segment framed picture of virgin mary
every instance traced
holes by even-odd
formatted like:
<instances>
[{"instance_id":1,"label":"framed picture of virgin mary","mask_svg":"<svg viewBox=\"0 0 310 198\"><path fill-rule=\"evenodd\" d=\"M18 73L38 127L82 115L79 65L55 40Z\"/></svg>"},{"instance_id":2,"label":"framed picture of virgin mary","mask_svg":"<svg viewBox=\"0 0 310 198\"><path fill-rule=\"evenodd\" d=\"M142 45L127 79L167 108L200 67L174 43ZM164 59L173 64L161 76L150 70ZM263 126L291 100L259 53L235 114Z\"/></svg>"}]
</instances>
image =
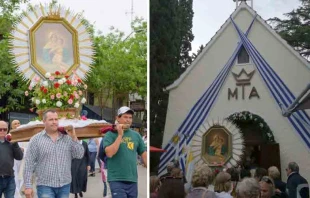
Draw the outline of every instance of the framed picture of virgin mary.
<instances>
[{"instance_id":1,"label":"framed picture of virgin mary","mask_svg":"<svg viewBox=\"0 0 310 198\"><path fill-rule=\"evenodd\" d=\"M208 131L204 133L203 137L202 150L202 159L210 166L219 166L226 163L230 158L231 157L232 149L232 139L231 134L225 127L221 126L212 126Z\"/></svg>"},{"instance_id":2,"label":"framed picture of virgin mary","mask_svg":"<svg viewBox=\"0 0 310 198\"><path fill-rule=\"evenodd\" d=\"M32 66L34 67L44 76L46 72L54 73L56 71L61 71L69 75L73 69L78 66L78 55L77 51L78 47L77 33L66 20L62 19L47 19L41 18L34 27L30 29L31 53L31 58Z\"/></svg>"}]
</instances>

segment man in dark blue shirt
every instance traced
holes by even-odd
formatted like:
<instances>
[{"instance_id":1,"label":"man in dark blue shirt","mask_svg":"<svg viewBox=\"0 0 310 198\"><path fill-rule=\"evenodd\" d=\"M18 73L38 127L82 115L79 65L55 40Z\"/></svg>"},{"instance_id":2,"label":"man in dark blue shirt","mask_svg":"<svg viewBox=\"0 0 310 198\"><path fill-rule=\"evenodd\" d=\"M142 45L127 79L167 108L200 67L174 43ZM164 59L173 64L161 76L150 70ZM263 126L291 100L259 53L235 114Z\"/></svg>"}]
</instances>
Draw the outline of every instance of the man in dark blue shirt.
<instances>
[{"instance_id":1,"label":"man in dark blue shirt","mask_svg":"<svg viewBox=\"0 0 310 198\"><path fill-rule=\"evenodd\" d=\"M3 193L5 197L6 198L14 198L15 190L16 187L14 177L14 172L13 168L14 164L14 159L19 160L23 159L23 152L19 146L18 143L11 143L5 140L5 137L8 131L8 125L5 121L0 121L0 196L1 198Z\"/></svg>"},{"instance_id":2,"label":"man in dark blue shirt","mask_svg":"<svg viewBox=\"0 0 310 198\"><path fill-rule=\"evenodd\" d=\"M286 168L288 178L286 187L287 189L287 193L289 198L309 198L309 186L307 180L300 175L299 172L299 167L297 163L295 162L291 162L287 165L289 166Z\"/></svg>"}]
</instances>

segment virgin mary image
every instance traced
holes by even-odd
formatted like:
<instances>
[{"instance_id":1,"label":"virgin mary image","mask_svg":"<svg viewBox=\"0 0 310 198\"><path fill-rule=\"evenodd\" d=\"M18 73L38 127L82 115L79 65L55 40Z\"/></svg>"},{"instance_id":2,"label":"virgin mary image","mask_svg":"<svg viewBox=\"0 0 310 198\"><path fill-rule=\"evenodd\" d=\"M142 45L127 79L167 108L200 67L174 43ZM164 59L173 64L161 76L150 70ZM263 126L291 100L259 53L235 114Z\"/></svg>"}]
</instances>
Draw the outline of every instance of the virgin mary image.
<instances>
[{"instance_id":1,"label":"virgin mary image","mask_svg":"<svg viewBox=\"0 0 310 198\"><path fill-rule=\"evenodd\" d=\"M67 50L65 47L65 40L59 35L53 32L50 32L48 42L44 45L43 50L43 58L44 62L48 64L52 64L56 69L63 70L67 71L68 70L70 66L68 62L69 58L68 48Z\"/></svg>"},{"instance_id":2,"label":"virgin mary image","mask_svg":"<svg viewBox=\"0 0 310 198\"><path fill-rule=\"evenodd\" d=\"M211 156L216 156L222 158L224 158L224 156L227 152L227 146L225 146L224 141L224 140L221 136L217 135L215 135L212 142L208 148L208 154Z\"/></svg>"}]
</instances>

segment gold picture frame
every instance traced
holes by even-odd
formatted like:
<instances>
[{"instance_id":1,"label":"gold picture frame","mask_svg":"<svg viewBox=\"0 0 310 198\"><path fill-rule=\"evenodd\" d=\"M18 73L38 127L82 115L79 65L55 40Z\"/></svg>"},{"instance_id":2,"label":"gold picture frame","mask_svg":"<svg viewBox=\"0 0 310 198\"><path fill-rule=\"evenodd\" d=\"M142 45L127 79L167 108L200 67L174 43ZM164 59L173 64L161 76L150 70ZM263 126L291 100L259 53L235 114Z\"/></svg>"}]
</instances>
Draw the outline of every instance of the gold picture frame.
<instances>
[{"instance_id":1,"label":"gold picture frame","mask_svg":"<svg viewBox=\"0 0 310 198\"><path fill-rule=\"evenodd\" d=\"M232 155L232 136L230 132L223 126L213 126L207 130L202 137L203 138L202 143L202 147L201 158L210 166L222 166L222 165L227 163L231 157Z\"/></svg>"},{"instance_id":2,"label":"gold picture frame","mask_svg":"<svg viewBox=\"0 0 310 198\"><path fill-rule=\"evenodd\" d=\"M65 18L61 18L41 17L33 26L29 31L30 43L31 61L31 65L43 76L48 72L53 73L56 71L62 71L67 75L71 75L74 70L80 65L79 50L79 46L78 33Z\"/></svg>"}]
</instances>

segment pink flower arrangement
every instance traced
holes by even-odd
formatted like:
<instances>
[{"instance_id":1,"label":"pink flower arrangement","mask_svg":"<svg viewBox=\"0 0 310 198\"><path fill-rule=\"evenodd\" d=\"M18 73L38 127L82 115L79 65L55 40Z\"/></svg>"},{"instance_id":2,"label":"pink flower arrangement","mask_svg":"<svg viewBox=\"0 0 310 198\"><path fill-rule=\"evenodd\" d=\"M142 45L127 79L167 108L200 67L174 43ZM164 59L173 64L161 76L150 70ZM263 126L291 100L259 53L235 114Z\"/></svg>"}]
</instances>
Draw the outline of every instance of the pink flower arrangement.
<instances>
[{"instance_id":1,"label":"pink flower arrangement","mask_svg":"<svg viewBox=\"0 0 310 198\"><path fill-rule=\"evenodd\" d=\"M85 85L81 79L68 76L66 76L62 73L56 70L55 74L47 73L45 75L45 79L40 79L39 77L35 77L29 86L27 91L24 92L27 97L28 95L32 96L32 101L37 108L37 109L58 108L64 109L69 108L79 108L80 104L84 104L87 100L82 96L85 90Z\"/></svg>"},{"instance_id":2,"label":"pink flower arrangement","mask_svg":"<svg viewBox=\"0 0 310 198\"><path fill-rule=\"evenodd\" d=\"M72 98L71 100L70 98L68 101L68 104L72 104L73 102Z\"/></svg>"}]
</instances>

